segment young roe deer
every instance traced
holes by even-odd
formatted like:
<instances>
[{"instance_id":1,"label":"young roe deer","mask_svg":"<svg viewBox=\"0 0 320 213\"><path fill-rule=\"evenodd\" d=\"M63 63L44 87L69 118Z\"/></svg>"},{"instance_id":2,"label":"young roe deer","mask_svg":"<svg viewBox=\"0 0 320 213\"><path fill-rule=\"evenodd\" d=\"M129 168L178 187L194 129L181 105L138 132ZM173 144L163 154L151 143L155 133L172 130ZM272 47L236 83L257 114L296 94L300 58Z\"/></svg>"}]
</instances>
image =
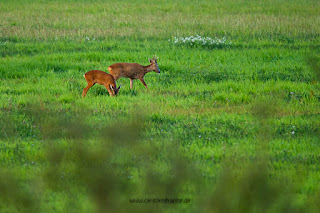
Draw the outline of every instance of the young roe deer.
<instances>
[{"instance_id":1,"label":"young roe deer","mask_svg":"<svg viewBox=\"0 0 320 213\"><path fill-rule=\"evenodd\" d=\"M145 74L149 72L154 71L157 73L161 73L158 65L156 56L155 56L151 59L149 59L150 65L146 66L143 66L139 64L135 63L116 63L109 66L108 69L109 72L115 79L116 80L122 77L130 78L130 89L132 89L134 79L139 79L146 88L148 92L148 88L144 80L144 78Z\"/></svg>"},{"instance_id":2,"label":"young roe deer","mask_svg":"<svg viewBox=\"0 0 320 213\"><path fill-rule=\"evenodd\" d=\"M103 85L108 91L111 97L112 96L117 95L121 87L120 85L117 89L116 84L116 82L113 76L103 71L97 70L92 70L84 74L84 78L85 78L88 84L83 90L82 98L86 96L87 92L93 85L97 83Z\"/></svg>"}]
</instances>

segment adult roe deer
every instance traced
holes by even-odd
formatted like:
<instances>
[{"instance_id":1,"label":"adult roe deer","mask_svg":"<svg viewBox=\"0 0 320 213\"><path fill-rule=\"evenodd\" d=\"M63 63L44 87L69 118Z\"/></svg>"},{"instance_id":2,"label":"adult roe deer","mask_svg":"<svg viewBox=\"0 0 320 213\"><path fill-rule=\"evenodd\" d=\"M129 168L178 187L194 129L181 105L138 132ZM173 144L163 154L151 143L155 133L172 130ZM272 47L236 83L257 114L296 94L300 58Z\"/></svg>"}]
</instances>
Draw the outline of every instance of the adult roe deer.
<instances>
[{"instance_id":1,"label":"adult roe deer","mask_svg":"<svg viewBox=\"0 0 320 213\"><path fill-rule=\"evenodd\" d=\"M120 85L117 89L116 84L116 82L113 76L103 71L97 70L92 70L84 74L84 78L85 78L88 84L83 90L82 98L86 96L87 92L93 85L97 83L103 85L108 91L111 97L112 96L117 95L121 87Z\"/></svg>"},{"instance_id":2,"label":"adult roe deer","mask_svg":"<svg viewBox=\"0 0 320 213\"><path fill-rule=\"evenodd\" d=\"M155 56L151 59L149 59L150 65L146 66L143 66L139 64L135 63L116 63L109 66L108 69L109 72L115 79L116 80L122 77L130 78L130 89L132 89L134 79L139 79L146 88L148 92L148 88L144 80L144 77L146 73L153 71L160 73L160 70L158 65L156 56Z\"/></svg>"}]
</instances>

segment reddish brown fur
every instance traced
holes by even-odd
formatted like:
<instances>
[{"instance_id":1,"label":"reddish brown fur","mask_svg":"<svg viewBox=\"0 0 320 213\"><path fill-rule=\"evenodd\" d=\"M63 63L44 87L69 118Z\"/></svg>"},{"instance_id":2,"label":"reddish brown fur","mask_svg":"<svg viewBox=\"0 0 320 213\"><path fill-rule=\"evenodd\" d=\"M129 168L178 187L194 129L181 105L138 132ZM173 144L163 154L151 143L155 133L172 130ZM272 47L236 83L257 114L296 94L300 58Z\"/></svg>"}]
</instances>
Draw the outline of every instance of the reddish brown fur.
<instances>
[{"instance_id":1,"label":"reddish brown fur","mask_svg":"<svg viewBox=\"0 0 320 213\"><path fill-rule=\"evenodd\" d=\"M152 58L154 59L149 59L150 63L151 64L147 66L143 66L139 64L135 63L116 63L108 67L109 72L116 80L122 77L130 78L130 89L132 89L133 82L131 82L135 79L139 79L146 88L148 91L148 88L144 80L144 77L146 73L153 71L160 73L160 70L157 63L157 58Z\"/></svg>"},{"instance_id":2,"label":"reddish brown fur","mask_svg":"<svg viewBox=\"0 0 320 213\"><path fill-rule=\"evenodd\" d=\"M120 88L120 85L118 89L116 86L116 82L113 76L103 71L97 70L92 70L84 74L84 76L88 84L83 90L82 98L86 96L87 91L95 84L97 83L103 85L108 91L111 97L112 96L117 95L118 92Z\"/></svg>"}]
</instances>

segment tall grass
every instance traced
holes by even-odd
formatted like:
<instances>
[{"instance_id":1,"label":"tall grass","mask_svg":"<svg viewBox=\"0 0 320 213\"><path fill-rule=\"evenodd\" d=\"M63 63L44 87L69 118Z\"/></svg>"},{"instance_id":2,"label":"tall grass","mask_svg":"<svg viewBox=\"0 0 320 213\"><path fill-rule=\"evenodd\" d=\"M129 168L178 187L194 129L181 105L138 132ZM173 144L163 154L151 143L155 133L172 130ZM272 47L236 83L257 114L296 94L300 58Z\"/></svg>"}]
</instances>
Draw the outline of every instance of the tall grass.
<instances>
[{"instance_id":1,"label":"tall grass","mask_svg":"<svg viewBox=\"0 0 320 213\"><path fill-rule=\"evenodd\" d=\"M2 41L11 40L49 40L74 39L81 40L87 38L99 40L112 37L155 38L170 38L174 36L188 36L192 35L219 36L223 35L241 40L249 38L280 40L286 42L293 42L297 39L306 39L319 40L319 2L315 0L289 2L276 0L260 1L213 1L203 0L195 2L186 0L177 2L163 1L152 2L148 1L139 1L131 2L123 1L93 2L89 1L53 2L31 1L22 1L14 4L9 1L1 2L1 16L2 24L0 29Z\"/></svg>"}]
</instances>

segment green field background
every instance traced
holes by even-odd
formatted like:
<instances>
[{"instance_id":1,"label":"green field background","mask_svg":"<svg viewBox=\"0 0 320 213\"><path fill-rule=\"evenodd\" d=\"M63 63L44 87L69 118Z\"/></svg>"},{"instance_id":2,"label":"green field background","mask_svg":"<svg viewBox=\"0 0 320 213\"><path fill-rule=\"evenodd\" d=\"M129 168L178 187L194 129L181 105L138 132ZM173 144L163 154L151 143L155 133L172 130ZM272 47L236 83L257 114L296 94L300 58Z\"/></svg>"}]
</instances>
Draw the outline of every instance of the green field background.
<instances>
[{"instance_id":1,"label":"green field background","mask_svg":"<svg viewBox=\"0 0 320 213\"><path fill-rule=\"evenodd\" d=\"M244 212L319 212L320 204L320 0L256 0L136 1L121 0L117 1L50 1L40 0L12 1L0 0L0 212ZM106 71L109 65L119 62L129 62L147 65L152 55L157 55L160 74L153 72L146 74L145 78L149 91L136 79L132 91L128 78L117 79L117 84L122 86L117 97L110 97L103 86L97 84L89 90L86 98L81 99L82 91L86 84L83 74L96 69ZM213 45L198 43L193 44L173 41L190 36L226 40L223 44ZM174 199L182 199L183 203L172 203Z\"/></svg>"}]
</instances>

